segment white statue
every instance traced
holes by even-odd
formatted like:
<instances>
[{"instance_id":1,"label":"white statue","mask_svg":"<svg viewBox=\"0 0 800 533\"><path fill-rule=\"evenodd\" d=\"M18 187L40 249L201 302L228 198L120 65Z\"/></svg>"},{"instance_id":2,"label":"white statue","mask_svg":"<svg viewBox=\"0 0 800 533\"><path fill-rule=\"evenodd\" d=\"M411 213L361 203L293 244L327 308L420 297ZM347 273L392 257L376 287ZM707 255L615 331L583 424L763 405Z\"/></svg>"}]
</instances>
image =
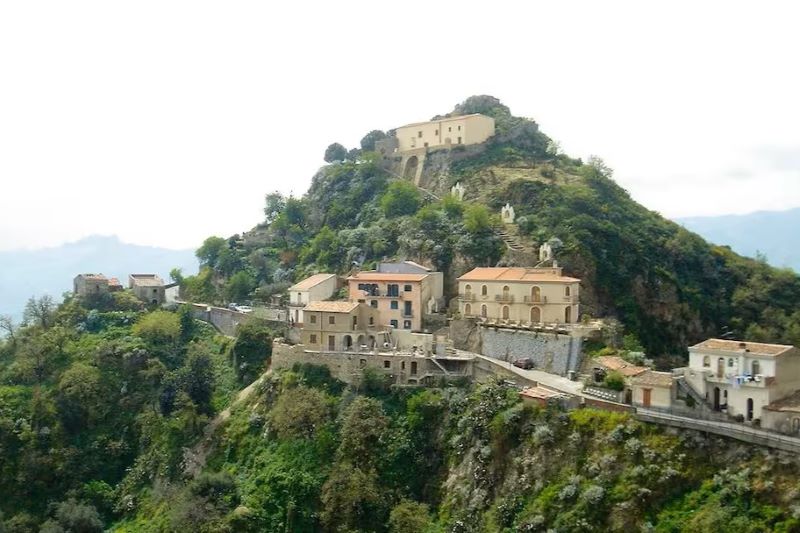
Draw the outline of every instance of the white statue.
<instances>
[{"instance_id":1,"label":"white statue","mask_svg":"<svg viewBox=\"0 0 800 533\"><path fill-rule=\"evenodd\" d=\"M463 201L464 189L464 188L460 182L457 182L451 189L451 195L455 197L460 201Z\"/></svg>"},{"instance_id":2,"label":"white statue","mask_svg":"<svg viewBox=\"0 0 800 533\"><path fill-rule=\"evenodd\" d=\"M553 250L549 242L546 242L540 246L539 251L539 261L541 262L548 261L553 259Z\"/></svg>"},{"instance_id":3,"label":"white statue","mask_svg":"<svg viewBox=\"0 0 800 533\"><path fill-rule=\"evenodd\" d=\"M503 223L508 224L513 224L515 220L515 212L513 207L508 203L501 209L501 218Z\"/></svg>"}]
</instances>

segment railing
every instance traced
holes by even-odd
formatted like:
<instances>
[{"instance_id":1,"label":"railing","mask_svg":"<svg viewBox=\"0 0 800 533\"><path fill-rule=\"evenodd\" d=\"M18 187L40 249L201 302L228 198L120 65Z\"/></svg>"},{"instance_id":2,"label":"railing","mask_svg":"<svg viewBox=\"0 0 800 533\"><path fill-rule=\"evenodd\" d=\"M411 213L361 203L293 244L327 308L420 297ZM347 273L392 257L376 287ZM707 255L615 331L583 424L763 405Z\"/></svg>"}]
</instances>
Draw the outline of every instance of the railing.
<instances>
[{"instance_id":1,"label":"railing","mask_svg":"<svg viewBox=\"0 0 800 533\"><path fill-rule=\"evenodd\" d=\"M495 301L502 303L513 303L514 301L514 295L510 294L499 294L495 295Z\"/></svg>"},{"instance_id":2,"label":"railing","mask_svg":"<svg viewBox=\"0 0 800 533\"><path fill-rule=\"evenodd\" d=\"M525 295L523 299L524 303L544 304L548 303L547 296L539 296L535 297L530 295Z\"/></svg>"},{"instance_id":3,"label":"railing","mask_svg":"<svg viewBox=\"0 0 800 533\"><path fill-rule=\"evenodd\" d=\"M462 293L464 294L459 294L459 298L463 301L467 301L471 302L475 301L475 295L472 293Z\"/></svg>"},{"instance_id":4,"label":"railing","mask_svg":"<svg viewBox=\"0 0 800 533\"><path fill-rule=\"evenodd\" d=\"M564 302L571 303L578 303L578 295L571 295L569 296L564 296L563 298Z\"/></svg>"}]
</instances>

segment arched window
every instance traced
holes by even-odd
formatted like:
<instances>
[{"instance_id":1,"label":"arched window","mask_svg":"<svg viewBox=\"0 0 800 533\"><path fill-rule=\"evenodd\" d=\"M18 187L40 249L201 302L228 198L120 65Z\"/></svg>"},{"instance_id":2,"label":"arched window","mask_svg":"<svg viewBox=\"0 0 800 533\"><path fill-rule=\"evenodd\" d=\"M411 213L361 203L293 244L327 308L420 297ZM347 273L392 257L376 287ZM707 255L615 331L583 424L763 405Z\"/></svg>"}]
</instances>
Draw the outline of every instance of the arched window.
<instances>
[{"instance_id":1,"label":"arched window","mask_svg":"<svg viewBox=\"0 0 800 533\"><path fill-rule=\"evenodd\" d=\"M571 295L571 288L568 284L566 287L565 285L565 296L567 296L567 297Z\"/></svg>"},{"instance_id":2,"label":"arched window","mask_svg":"<svg viewBox=\"0 0 800 533\"><path fill-rule=\"evenodd\" d=\"M751 374L754 376L760 373L760 366L758 361L754 360L751 365Z\"/></svg>"},{"instance_id":3,"label":"arched window","mask_svg":"<svg viewBox=\"0 0 800 533\"><path fill-rule=\"evenodd\" d=\"M464 314L467 315L471 315L471 304L466 304L464 308Z\"/></svg>"},{"instance_id":4,"label":"arched window","mask_svg":"<svg viewBox=\"0 0 800 533\"><path fill-rule=\"evenodd\" d=\"M734 360L733 358L729 358L728 361L728 367L730 368L734 367Z\"/></svg>"},{"instance_id":5,"label":"arched window","mask_svg":"<svg viewBox=\"0 0 800 533\"><path fill-rule=\"evenodd\" d=\"M471 293L471 285L467 284L466 286L465 284L465 293L466 295L470 295Z\"/></svg>"},{"instance_id":6,"label":"arched window","mask_svg":"<svg viewBox=\"0 0 800 533\"><path fill-rule=\"evenodd\" d=\"M541 309L537 307L532 307L530 311L530 319L532 323L540 323L541 321Z\"/></svg>"},{"instance_id":7,"label":"arched window","mask_svg":"<svg viewBox=\"0 0 800 533\"><path fill-rule=\"evenodd\" d=\"M487 285L482 285L481 291L481 295L483 296L487 296L488 292L488 288Z\"/></svg>"},{"instance_id":8,"label":"arched window","mask_svg":"<svg viewBox=\"0 0 800 533\"><path fill-rule=\"evenodd\" d=\"M488 313L487 312L487 307L484 303L482 306L481 304L481 317L483 318L487 318Z\"/></svg>"},{"instance_id":9,"label":"arched window","mask_svg":"<svg viewBox=\"0 0 800 533\"><path fill-rule=\"evenodd\" d=\"M509 293L509 289L510 290L508 286L504 286L503 289L503 295L504 299L508 297Z\"/></svg>"},{"instance_id":10,"label":"arched window","mask_svg":"<svg viewBox=\"0 0 800 533\"><path fill-rule=\"evenodd\" d=\"M535 286L531 288L531 301L534 302L540 302L541 300L541 291L540 287L536 286Z\"/></svg>"},{"instance_id":11,"label":"arched window","mask_svg":"<svg viewBox=\"0 0 800 533\"><path fill-rule=\"evenodd\" d=\"M569 306L565 308L565 323L571 323L572 321L572 308L573 307Z\"/></svg>"},{"instance_id":12,"label":"arched window","mask_svg":"<svg viewBox=\"0 0 800 533\"><path fill-rule=\"evenodd\" d=\"M710 359L707 355L703 357L703 367L710 367Z\"/></svg>"},{"instance_id":13,"label":"arched window","mask_svg":"<svg viewBox=\"0 0 800 533\"><path fill-rule=\"evenodd\" d=\"M509 306L503 306L502 309L502 318L506 320L509 319Z\"/></svg>"}]
</instances>

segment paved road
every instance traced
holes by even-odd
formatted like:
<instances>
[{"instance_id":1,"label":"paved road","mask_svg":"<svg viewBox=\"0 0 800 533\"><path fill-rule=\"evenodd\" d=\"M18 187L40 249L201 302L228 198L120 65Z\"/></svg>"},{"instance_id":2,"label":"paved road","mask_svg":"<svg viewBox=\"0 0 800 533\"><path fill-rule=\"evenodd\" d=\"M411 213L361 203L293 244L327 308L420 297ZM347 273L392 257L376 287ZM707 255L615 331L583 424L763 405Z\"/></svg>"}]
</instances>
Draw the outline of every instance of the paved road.
<instances>
[{"instance_id":1,"label":"paved road","mask_svg":"<svg viewBox=\"0 0 800 533\"><path fill-rule=\"evenodd\" d=\"M491 363L505 368L518 375L534 381L547 388L574 395L582 395L583 383L576 381L572 381L561 376L534 369L528 370L521 369L507 362L477 354L475 356Z\"/></svg>"}]
</instances>

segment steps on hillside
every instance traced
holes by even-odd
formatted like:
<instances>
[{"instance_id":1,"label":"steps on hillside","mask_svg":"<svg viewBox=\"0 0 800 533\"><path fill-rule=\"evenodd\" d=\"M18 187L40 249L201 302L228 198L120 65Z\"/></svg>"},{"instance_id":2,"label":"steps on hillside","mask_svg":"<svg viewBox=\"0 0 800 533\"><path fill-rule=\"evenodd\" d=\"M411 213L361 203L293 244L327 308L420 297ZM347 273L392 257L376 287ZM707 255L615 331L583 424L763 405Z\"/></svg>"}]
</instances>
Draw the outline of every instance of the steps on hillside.
<instances>
[{"instance_id":1,"label":"steps on hillside","mask_svg":"<svg viewBox=\"0 0 800 533\"><path fill-rule=\"evenodd\" d=\"M583 393L586 395L594 396L605 400L615 402L619 402L619 393L605 389L594 387L588 386L583 388Z\"/></svg>"}]
</instances>

